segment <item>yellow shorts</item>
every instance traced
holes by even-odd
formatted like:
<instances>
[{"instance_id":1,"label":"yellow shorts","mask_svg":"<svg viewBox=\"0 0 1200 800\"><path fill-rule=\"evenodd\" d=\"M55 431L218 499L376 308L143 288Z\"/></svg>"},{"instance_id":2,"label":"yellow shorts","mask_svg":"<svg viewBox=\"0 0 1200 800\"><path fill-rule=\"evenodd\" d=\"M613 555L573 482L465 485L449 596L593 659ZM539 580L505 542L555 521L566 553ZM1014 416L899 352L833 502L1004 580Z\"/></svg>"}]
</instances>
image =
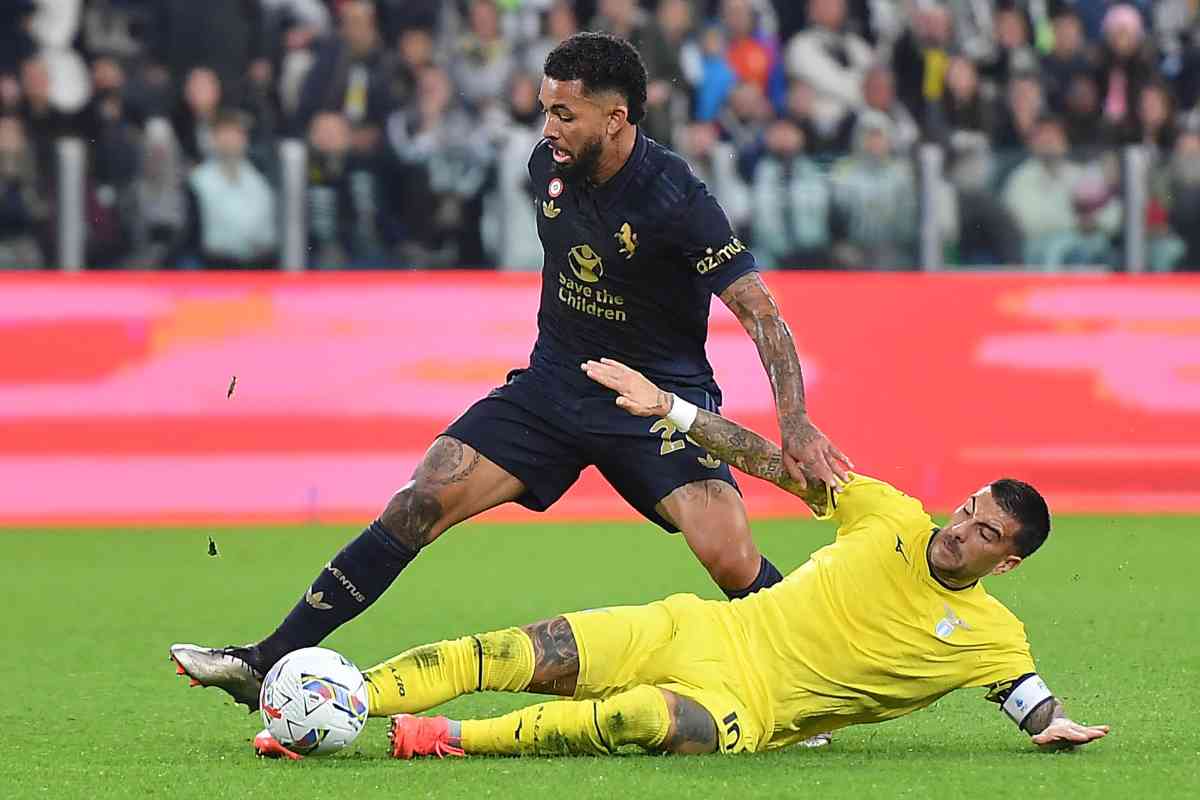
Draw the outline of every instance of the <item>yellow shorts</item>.
<instances>
[{"instance_id":1,"label":"yellow shorts","mask_svg":"<svg viewBox=\"0 0 1200 800\"><path fill-rule=\"evenodd\" d=\"M708 710L716 723L722 752L758 751L767 741L764 725L741 698L748 696L740 669L732 655L734 646L715 614L716 606L693 595L680 594L647 605L611 607L566 614L578 646L580 667L575 699L605 698L637 686L652 685L692 699Z\"/></svg>"}]
</instances>

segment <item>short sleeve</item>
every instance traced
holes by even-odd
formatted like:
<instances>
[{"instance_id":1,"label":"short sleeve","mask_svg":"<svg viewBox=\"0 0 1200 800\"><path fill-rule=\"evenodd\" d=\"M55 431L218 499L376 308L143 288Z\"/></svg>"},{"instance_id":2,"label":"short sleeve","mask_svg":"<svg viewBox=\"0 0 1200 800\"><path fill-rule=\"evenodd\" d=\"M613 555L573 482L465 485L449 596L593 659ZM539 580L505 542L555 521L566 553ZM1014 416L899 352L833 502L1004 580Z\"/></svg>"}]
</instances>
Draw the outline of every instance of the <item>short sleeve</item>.
<instances>
[{"instance_id":1,"label":"short sleeve","mask_svg":"<svg viewBox=\"0 0 1200 800\"><path fill-rule=\"evenodd\" d=\"M1012 688L1026 675L1037 671L1028 645L1022 637L1020 642L1014 642L1009 646L997 647L982 655L975 668L975 673L967 685L988 687L987 699L996 702L1004 702Z\"/></svg>"},{"instance_id":2,"label":"short sleeve","mask_svg":"<svg viewBox=\"0 0 1200 800\"><path fill-rule=\"evenodd\" d=\"M1037 672L1024 626L1010 611L992 597L993 604L994 614L990 620L981 620L980 624L991 629L992 644L976 654L967 686L988 686L988 700L1003 702L1012 688L1026 675Z\"/></svg>"},{"instance_id":3,"label":"short sleeve","mask_svg":"<svg viewBox=\"0 0 1200 800\"><path fill-rule=\"evenodd\" d=\"M703 184L697 181L689 193L683 216L676 228L680 246L689 272L712 294L719 294L740 277L758 269L755 260L749 249L733 230L723 209Z\"/></svg>"},{"instance_id":4,"label":"short sleeve","mask_svg":"<svg viewBox=\"0 0 1200 800\"><path fill-rule=\"evenodd\" d=\"M1002 704L1007 701L1013 690L1023 681L1032 675L1036 674L1031 668L1029 671L1014 677L985 684L987 691L985 698L988 701L998 704Z\"/></svg>"}]
</instances>

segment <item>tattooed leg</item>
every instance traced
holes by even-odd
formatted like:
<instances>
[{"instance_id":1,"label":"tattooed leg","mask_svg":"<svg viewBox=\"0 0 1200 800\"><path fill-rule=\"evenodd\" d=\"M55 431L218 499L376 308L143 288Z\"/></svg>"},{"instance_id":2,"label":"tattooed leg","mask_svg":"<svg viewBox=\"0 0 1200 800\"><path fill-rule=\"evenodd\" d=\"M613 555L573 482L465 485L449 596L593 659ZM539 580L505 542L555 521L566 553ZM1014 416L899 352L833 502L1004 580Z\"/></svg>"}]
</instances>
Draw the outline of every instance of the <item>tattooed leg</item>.
<instances>
[{"instance_id":1,"label":"tattooed leg","mask_svg":"<svg viewBox=\"0 0 1200 800\"><path fill-rule=\"evenodd\" d=\"M565 617L560 616L526 626L522 629L533 642L534 656L533 676L526 691L570 697L574 695L578 681L579 667L578 647L573 633Z\"/></svg>"},{"instance_id":2,"label":"tattooed leg","mask_svg":"<svg viewBox=\"0 0 1200 800\"><path fill-rule=\"evenodd\" d=\"M414 551L430 543L449 527L484 510L519 497L524 490L522 483L471 447L451 437L441 436L436 439L425 455L410 481L395 494L380 517L380 524L399 542Z\"/></svg>"},{"instance_id":3,"label":"tattooed leg","mask_svg":"<svg viewBox=\"0 0 1200 800\"><path fill-rule=\"evenodd\" d=\"M695 701L666 690L661 690L666 699L671 721L669 731L661 746L662 751L678 754L701 754L717 752L718 747L718 734L715 721L712 716L705 708Z\"/></svg>"}]
</instances>

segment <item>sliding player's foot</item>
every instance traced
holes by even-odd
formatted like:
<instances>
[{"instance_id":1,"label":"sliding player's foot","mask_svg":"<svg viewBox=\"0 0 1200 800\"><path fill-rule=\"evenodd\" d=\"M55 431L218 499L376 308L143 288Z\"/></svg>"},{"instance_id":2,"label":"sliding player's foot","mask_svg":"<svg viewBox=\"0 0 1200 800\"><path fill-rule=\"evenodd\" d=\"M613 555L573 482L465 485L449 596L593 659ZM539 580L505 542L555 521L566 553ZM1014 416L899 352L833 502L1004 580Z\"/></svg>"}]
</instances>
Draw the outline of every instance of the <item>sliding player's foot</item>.
<instances>
[{"instance_id":1,"label":"sliding player's foot","mask_svg":"<svg viewBox=\"0 0 1200 800\"><path fill-rule=\"evenodd\" d=\"M192 686L217 687L230 694L237 703L246 705L251 712L258 710L263 674L257 667L252 648L246 647L207 648L191 644L174 644L170 649L170 657L176 663L177 674L189 676Z\"/></svg>"},{"instance_id":2,"label":"sliding player's foot","mask_svg":"<svg viewBox=\"0 0 1200 800\"><path fill-rule=\"evenodd\" d=\"M389 734L393 758L410 759L416 756L427 756L432 755L442 758L449 756L465 756L463 749L451 743L448 718L443 716L423 717L406 714L391 716Z\"/></svg>"},{"instance_id":3,"label":"sliding player's foot","mask_svg":"<svg viewBox=\"0 0 1200 800\"><path fill-rule=\"evenodd\" d=\"M288 749L275 739L268 730L264 729L254 739L252 745L258 757L273 758L283 758L291 760L301 760L303 756Z\"/></svg>"},{"instance_id":4,"label":"sliding player's foot","mask_svg":"<svg viewBox=\"0 0 1200 800\"><path fill-rule=\"evenodd\" d=\"M828 732L824 732L813 735L807 739L803 740L802 745L808 748L817 748L824 747L830 744L832 740L832 733Z\"/></svg>"}]
</instances>

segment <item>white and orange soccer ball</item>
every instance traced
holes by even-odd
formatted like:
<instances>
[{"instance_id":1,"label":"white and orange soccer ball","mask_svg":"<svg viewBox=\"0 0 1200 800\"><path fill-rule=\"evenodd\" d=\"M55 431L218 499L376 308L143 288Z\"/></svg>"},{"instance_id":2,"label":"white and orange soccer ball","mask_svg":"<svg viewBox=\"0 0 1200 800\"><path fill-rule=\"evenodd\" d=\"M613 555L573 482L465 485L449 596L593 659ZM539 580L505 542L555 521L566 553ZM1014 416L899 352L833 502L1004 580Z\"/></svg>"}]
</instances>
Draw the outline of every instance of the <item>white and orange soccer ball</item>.
<instances>
[{"instance_id":1,"label":"white and orange soccer ball","mask_svg":"<svg viewBox=\"0 0 1200 800\"><path fill-rule=\"evenodd\" d=\"M289 653L273 666L264 679L260 695L261 714L267 730L285 748L299 755L332 754L351 744L362 731L368 716L368 694L362 674L353 663L335 651L318 647L309 647Z\"/></svg>"}]
</instances>

